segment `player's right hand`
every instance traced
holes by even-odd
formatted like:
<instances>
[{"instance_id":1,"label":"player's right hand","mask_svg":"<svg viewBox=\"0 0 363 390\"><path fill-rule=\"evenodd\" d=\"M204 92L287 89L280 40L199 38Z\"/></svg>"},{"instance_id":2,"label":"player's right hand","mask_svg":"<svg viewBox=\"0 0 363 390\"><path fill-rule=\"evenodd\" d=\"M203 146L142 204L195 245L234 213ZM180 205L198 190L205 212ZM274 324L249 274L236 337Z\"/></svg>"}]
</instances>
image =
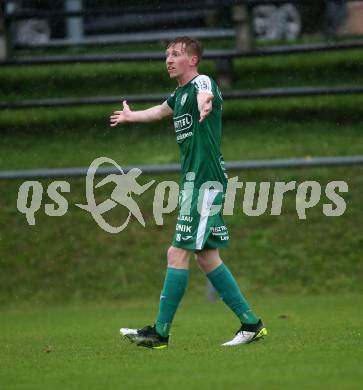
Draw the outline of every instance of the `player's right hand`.
<instances>
[{"instance_id":1,"label":"player's right hand","mask_svg":"<svg viewBox=\"0 0 363 390\"><path fill-rule=\"evenodd\" d=\"M125 99L123 102L123 110L121 111L115 111L110 117L110 126L113 127L117 126L119 124L130 122L131 111Z\"/></svg>"}]
</instances>

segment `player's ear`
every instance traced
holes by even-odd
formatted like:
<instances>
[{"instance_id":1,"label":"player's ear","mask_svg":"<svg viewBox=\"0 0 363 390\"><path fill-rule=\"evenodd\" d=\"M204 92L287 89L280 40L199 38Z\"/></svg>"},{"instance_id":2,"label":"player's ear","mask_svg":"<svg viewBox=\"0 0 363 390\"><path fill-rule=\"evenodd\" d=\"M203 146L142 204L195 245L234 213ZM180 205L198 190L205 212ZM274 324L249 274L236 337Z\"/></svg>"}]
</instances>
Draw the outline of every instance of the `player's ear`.
<instances>
[{"instance_id":1,"label":"player's ear","mask_svg":"<svg viewBox=\"0 0 363 390\"><path fill-rule=\"evenodd\" d=\"M190 58L190 64L193 66L197 66L198 64L198 56L194 55L193 54Z\"/></svg>"}]
</instances>

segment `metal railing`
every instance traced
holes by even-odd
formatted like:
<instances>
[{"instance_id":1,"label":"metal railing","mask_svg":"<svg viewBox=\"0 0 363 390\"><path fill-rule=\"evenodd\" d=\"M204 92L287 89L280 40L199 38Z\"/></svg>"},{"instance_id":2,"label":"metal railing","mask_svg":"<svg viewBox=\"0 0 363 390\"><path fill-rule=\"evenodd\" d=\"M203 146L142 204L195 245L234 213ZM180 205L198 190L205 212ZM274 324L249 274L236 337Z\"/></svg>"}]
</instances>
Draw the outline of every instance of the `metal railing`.
<instances>
[{"instance_id":1,"label":"metal railing","mask_svg":"<svg viewBox=\"0 0 363 390\"><path fill-rule=\"evenodd\" d=\"M216 1L210 0L208 3L200 1L191 3L185 3L182 8L176 9L174 4L166 4L156 7L149 6L101 7L91 9L73 10L61 10L57 9L45 10L17 10L6 12L4 16L8 28L12 22L27 19L47 19L56 17L74 19L90 16L109 16L131 14L139 14L143 15L163 13L167 14L173 12L189 12L196 11L208 13L223 8L229 8L245 4L250 11L253 7L269 4L279 5L288 4L314 4L314 0L228 0ZM22 45L18 47L37 47L39 48L87 45L122 42L144 42L162 40L166 40L170 38L170 28L167 32L163 31L151 31L146 33L122 34L118 34L95 37L79 37L76 39L52 39L48 42ZM189 35L199 38L223 38L236 36L236 32L234 28L223 28L215 29L197 28L199 29L185 30L179 32L183 35ZM86 56L58 56L54 61L66 63L76 62L90 62L90 58ZM122 54L118 57L100 55L100 60L95 56L91 57L93 61L114 61L116 57L118 61L129 60L130 56L123 57ZM48 64L54 62L50 59L44 56L43 59L34 58L34 62L28 57L23 64L40 63ZM230 59L239 56L246 56L246 53L236 53L232 55L226 51L221 53L220 58ZM4 64L22 64L22 59L11 59ZM250 55L264 55L271 54L261 49L260 53L257 51L252 51ZM136 60L141 60L141 56L136 56ZM346 0L354 2L359 0Z\"/></svg>"},{"instance_id":2,"label":"metal railing","mask_svg":"<svg viewBox=\"0 0 363 390\"><path fill-rule=\"evenodd\" d=\"M108 7L87 8L82 10L60 10L56 9L48 10L22 10L10 12L6 12L4 16L8 20L20 20L33 18L42 19L47 19L55 17L63 18L74 17L99 16L110 16L122 13L133 14L142 12L147 13L158 13L171 12L176 10L176 5L171 3L157 6L149 6L143 5L142 7L138 6ZM262 5L304 4L307 5L316 3L316 0L209 0L208 3L201 1L189 2L184 2L183 5L182 10L202 10L207 8L213 10L217 10L223 8L227 8L240 5L246 5L250 7L254 7ZM363 0L344 0L347 2L359 2ZM7 1L3 0L6 6Z\"/></svg>"},{"instance_id":3,"label":"metal railing","mask_svg":"<svg viewBox=\"0 0 363 390\"><path fill-rule=\"evenodd\" d=\"M153 61L161 61L165 60L165 56L164 52L147 51L142 52L131 52L111 54L95 54L73 55L54 55L44 56L11 58L5 61L0 61L0 66L17 65L42 65L61 64L84 63L126 62ZM308 53L336 51L340 50L363 49L363 41L352 41L353 42L307 44L278 46L248 50L228 49L210 50L206 50L203 56L204 60L227 59L233 59L247 57L257 57L275 55L302 54Z\"/></svg>"},{"instance_id":4,"label":"metal railing","mask_svg":"<svg viewBox=\"0 0 363 390\"><path fill-rule=\"evenodd\" d=\"M117 14L136 14L141 12L146 13L162 13L175 11L177 5L170 3L172 4L164 4L161 6L142 6L106 7L88 8L81 10L61 10L57 9L47 10L16 10L12 12L5 12L5 17L8 21L15 20L21 20L33 18L42 19L47 19L55 17L64 18L75 17L98 16L111 16ZM289 3L292 4L314 4L314 0L210 0L207 4L203 1L185 2L183 4L182 10L202 10L207 8L213 10L217 10L223 8L227 8L239 5L246 5L252 7L269 4L280 5ZM359 1L357 0L346 0L349 1ZM5 0L4 2L6 6L7 1Z\"/></svg>"},{"instance_id":5,"label":"metal railing","mask_svg":"<svg viewBox=\"0 0 363 390\"><path fill-rule=\"evenodd\" d=\"M266 169L306 168L313 167L317 167L363 165L363 155L357 155L355 156L323 157L307 158L296 158L265 160L248 160L227 162L226 167L227 171ZM14 170L0 171L0 180L19 179L31 179L67 178L86 177L88 168L86 167L78 167L74 168L37 169L19 170ZM180 172L180 164L164 164L162 165L138 165L138 168L145 174L177 173ZM107 168L99 168L95 173L96 176L105 176L114 173L120 173L117 167L109 167ZM128 172L133 167L127 166L122 168L124 172Z\"/></svg>"},{"instance_id":6,"label":"metal railing","mask_svg":"<svg viewBox=\"0 0 363 390\"><path fill-rule=\"evenodd\" d=\"M17 109L66 107L92 105L107 104L120 104L121 100L126 100L130 103L152 103L164 101L168 96L167 94L150 94L146 95L112 96L95 97L47 99L16 101L18 102L0 102L0 109ZM223 100L269 98L279 98L294 97L315 96L363 94L363 86L342 86L330 87L324 86L322 87L303 87L281 88L270 88L250 90L228 91L223 94Z\"/></svg>"}]
</instances>

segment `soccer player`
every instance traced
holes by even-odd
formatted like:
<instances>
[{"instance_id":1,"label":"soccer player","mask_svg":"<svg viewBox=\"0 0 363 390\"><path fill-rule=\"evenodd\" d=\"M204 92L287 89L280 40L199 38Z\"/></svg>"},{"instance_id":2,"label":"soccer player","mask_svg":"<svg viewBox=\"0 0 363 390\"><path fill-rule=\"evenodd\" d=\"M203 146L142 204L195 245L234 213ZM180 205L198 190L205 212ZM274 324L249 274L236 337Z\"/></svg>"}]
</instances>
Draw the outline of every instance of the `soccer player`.
<instances>
[{"instance_id":1,"label":"soccer player","mask_svg":"<svg viewBox=\"0 0 363 390\"><path fill-rule=\"evenodd\" d=\"M148 122L157 121L169 116L173 116L176 140L179 145L181 154L181 173L178 220L173 241L167 253L168 264L163 288L160 297L159 311L154 325L138 329L120 328L120 334L137 345L157 349L168 346L170 328L175 314L187 287L190 255L194 253L198 264L228 307L233 311L241 322L241 326L232 339L221 345L230 346L249 343L266 335L267 331L262 322L251 309L231 273L220 257L218 248L226 246L229 240L228 231L221 214L221 209L227 184L223 158L220 151L222 124L222 96L217 84L208 76L198 74L198 65L202 56L202 48L201 43L188 37L177 37L169 43L166 50L166 67L171 79L177 80L178 86L165 102L145 110L132 111L125 100L123 104L123 110L114 112L110 119L110 126L135 122Z\"/></svg>"}]
</instances>

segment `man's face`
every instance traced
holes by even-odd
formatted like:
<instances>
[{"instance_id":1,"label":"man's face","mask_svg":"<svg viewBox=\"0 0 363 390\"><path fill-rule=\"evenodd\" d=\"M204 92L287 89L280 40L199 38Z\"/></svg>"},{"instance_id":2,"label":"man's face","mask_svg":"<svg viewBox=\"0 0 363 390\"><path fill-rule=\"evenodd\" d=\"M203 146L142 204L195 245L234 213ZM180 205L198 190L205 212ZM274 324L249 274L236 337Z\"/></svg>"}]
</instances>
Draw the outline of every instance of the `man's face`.
<instances>
[{"instance_id":1,"label":"man's face","mask_svg":"<svg viewBox=\"0 0 363 390\"><path fill-rule=\"evenodd\" d=\"M191 67L195 66L195 60L196 62L195 56L189 56L185 50L183 43L177 43L167 48L166 53L166 64L168 72L171 78L176 78L178 79L184 75Z\"/></svg>"}]
</instances>

